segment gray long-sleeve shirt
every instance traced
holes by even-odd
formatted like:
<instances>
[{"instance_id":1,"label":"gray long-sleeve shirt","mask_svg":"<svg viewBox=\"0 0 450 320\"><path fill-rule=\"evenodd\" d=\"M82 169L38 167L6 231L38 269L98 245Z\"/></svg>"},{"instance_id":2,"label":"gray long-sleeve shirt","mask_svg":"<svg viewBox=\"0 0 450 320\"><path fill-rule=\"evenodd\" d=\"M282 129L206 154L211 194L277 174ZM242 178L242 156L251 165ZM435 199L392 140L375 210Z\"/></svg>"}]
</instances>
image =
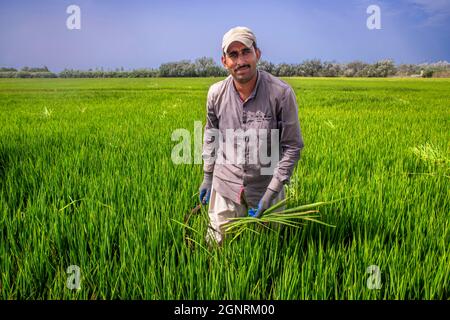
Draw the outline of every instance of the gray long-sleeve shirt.
<instances>
[{"instance_id":1,"label":"gray long-sleeve shirt","mask_svg":"<svg viewBox=\"0 0 450 320\"><path fill-rule=\"evenodd\" d=\"M248 205L256 207L267 188L278 189L289 181L295 166L300 157L300 153L304 145L298 115L298 109L295 94L288 84L264 71L258 69L256 87L246 101L242 101L234 85L232 75L210 87L207 98L207 118L205 129L203 149L204 172L214 172L213 187L219 194L240 204L243 192ZM268 163L267 158L272 158L272 162ZM271 151L267 152L265 146ZM230 137L231 132L235 135Z\"/></svg>"}]
</instances>

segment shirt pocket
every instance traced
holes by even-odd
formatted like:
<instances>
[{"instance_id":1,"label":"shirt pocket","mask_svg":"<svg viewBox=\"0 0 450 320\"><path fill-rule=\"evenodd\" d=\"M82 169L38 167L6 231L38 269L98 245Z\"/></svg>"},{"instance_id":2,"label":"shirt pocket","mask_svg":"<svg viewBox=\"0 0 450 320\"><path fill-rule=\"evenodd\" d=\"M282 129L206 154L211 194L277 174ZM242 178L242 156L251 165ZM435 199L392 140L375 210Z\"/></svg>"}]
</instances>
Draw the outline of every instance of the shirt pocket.
<instances>
[{"instance_id":1,"label":"shirt pocket","mask_svg":"<svg viewBox=\"0 0 450 320\"><path fill-rule=\"evenodd\" d=\"M258 111L256 112L248 112L246 116L247 116L248 129L270 129L272 126L272 115L268 113L263 113L262 111Z\"/></svg>"}]
</instances>

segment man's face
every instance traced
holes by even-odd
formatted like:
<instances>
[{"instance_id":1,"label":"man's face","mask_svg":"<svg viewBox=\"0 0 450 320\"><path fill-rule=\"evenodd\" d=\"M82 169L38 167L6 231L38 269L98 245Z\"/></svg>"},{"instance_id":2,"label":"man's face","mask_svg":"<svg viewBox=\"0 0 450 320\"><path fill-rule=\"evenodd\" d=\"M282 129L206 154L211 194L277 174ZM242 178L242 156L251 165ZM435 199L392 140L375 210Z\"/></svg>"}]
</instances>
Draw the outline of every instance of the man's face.
<instances>
[{"instance_id":1,"label":"man's face","mask_svg":"<svg viewBox=\"0 0 450 320\"><path fill-rule=\"evenodd\" d=\"M256 74L256 66L260 58L261 54L260 50L253 47L248 48L240 42L235 41L229 45L228 50L226 54L222 56L222 61L223 65L231 74L234 79L238 82L244 84L251 80Z\"/></svg>"}]
</instances>

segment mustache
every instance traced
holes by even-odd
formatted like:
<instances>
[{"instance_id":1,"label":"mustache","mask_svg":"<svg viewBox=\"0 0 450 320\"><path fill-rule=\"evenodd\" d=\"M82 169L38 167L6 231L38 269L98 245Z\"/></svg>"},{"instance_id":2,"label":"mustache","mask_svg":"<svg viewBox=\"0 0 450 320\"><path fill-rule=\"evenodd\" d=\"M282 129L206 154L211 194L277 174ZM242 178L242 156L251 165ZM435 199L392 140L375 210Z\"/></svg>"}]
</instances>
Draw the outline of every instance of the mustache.
<instances>
[{"instance_id":1,"label":"mustache","mask_svg":"<svg viewBox=\"0 0 450 320\"><path fill-rule=\"evenodd\" d=\"M235 67L235 71L237 71L241 69L246 67L250 68L250 65L246 64L247 65L242 65L237 67L236 69Z\"/></svg>"}]
</instances>

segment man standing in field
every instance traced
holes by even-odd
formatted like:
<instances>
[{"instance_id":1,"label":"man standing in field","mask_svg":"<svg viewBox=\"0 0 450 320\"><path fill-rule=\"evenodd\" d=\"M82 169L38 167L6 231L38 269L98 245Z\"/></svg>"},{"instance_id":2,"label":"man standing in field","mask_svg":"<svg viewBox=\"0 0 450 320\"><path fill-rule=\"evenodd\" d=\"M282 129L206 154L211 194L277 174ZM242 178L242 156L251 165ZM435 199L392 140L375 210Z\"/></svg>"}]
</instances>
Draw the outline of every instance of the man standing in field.
<instances>
[{"instance_id":1,"label":"man standing in field","mask_svg":"<svg viewBox=\"0 0 450 320\"><path fill-rule=\"evenodd\" d=\"M256 68L262 53L257 46L255 34L247 27L236 27L231 29L223 36L222 47L222 64L231 73L226 79L212 85L209 90L207 98L207 115L203 147L204 171L204 178L200 188L200 200L204 205L210 202L209 211L210 223L207 236L208 244L216 242L220 245L224 238L224 225L233 217L242 217L248 214L259 217L271 206L284 198L284 185L288 183L304 145L298 115L298 108L294 91L288 84L266 72Z\"/></svg>"}]
</instances>

